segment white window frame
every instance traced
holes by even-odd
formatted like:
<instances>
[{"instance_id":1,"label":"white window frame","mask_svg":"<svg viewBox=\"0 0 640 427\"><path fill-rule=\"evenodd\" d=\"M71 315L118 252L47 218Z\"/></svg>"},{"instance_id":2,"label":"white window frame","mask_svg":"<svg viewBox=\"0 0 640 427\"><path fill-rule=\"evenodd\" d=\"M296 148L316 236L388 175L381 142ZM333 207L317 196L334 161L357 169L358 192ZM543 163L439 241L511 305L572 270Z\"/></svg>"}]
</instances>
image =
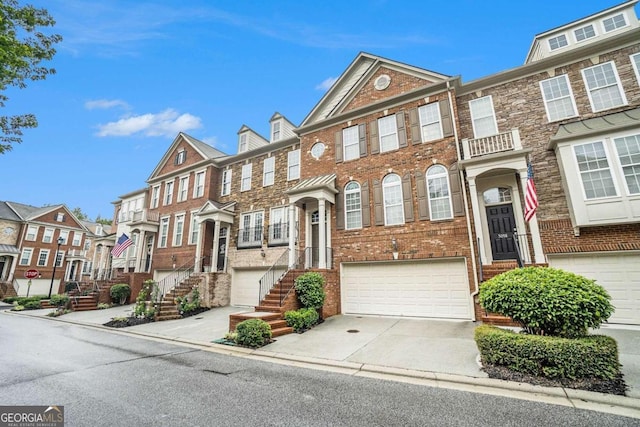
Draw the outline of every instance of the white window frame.
<instances>
[{"instance_id":1,"label":"white window frame","mask_svg":"<svg viewBox=\"0 0 640 427\"><path fill-rule=\"evenodd\" d=\"M183 176L178 178L179 186L177 198L177 202L182 202L187 200L188 198L189 176Z\"/></svg>"},{"instance_id":2,"label":"white window frame","mask_svg":"<svg viewBox=\"0 0 640 427\"><path fill-rule=\"evenodd\" d=\"M242 166L241 177L241 187L240 191L242 192L251 190L252 170L252 163L247 163Z\"/></svg>"},{"instance_id":3,"label":"white window frame","mask_svg":"<svg viewBox=\"0 0 640 427\"><path fill-rule=\"evenodd\" d=\"M608 61L594 66L583 69L581 71L583 79L593 113L619 107L622 106L627 105L627 101L614 61ZM606 67L606 66L610 66L616 83L608 83L602 86L591 88L588 81L587 73L594 69ZM621 99L621 103L615 105L603 106L600 108L596 108L593 96L593 92L613 87L615 86Z\"/></svg>"},{"instance_id":4,"label":"white window frame","mask_svg":"<svg viewBox=\"0 0 640 427\"><path fill-rule=\"evenodd\" d=\"M596 30L596 26L593 24L588 24L573 30L572 34L576 43L581 43L593 38L597 36L598 35L598 31ZM586 36L587 28L588 28L590 27L593 32L593 36ZM578 38L578 31L582 31L581 36L585 37L581 39Z\"/></svg>"},{"instance_id":5,"label":"white window frame","mask_svg":"<svg viewBox=\"0 0 640 427\"><path fill-rule=\"evenodd\" d=\"M404 200L402 188L402 179L398 174L392 173L385 176L382 181L382 182L384 217L385 226L398 225L404 224ZM395 210L399 209L400 213L399 217L401 221L395 222L390 221L388 211L391 209ZM386 193L389 189L399 192L399 202L393 202L389 199L391 194ZM394 182L388 182L393 177L394 177ZM398 181L395 181L396 177Z\"/></svg>"},{"instance_id":6,"label":"white window frame","mask_svg":"<svg viewBox=\"0 0 640 427\"><path fill-rule=\"evenodd\" d=\"M230 195L231 191L231 189L232 169L227 169L223 171L222 178L221 192L221 196L225 196Z\"/></svg>"},{"instance_id":7,"label":"white window frame","mask_svg":"<svg viewBox=\"0 0 640 427\"><path fill-rule=\"evenodd\" d=\"M204 196L204 192L206 175L206 171L200 171L195 173L194 179L193 198L199 198Z\"/></svg>"},{"instance_id":8,"label":"white window frame","mask_svg":"<svg viewBox=\"0 0 640 427\"><path fill-rule=\"evenodd\" d=\"M61 251L57 251L55 261L55 266L58 267L62 267L63 263L64 263L65 251L59 250Z\"/></svg>"},{"instance_id":9,"label":"white window frame","mask_svg":"<svg viewBox=\"0 0 640 427\"><path fill-rule=\"evenodd\" d=\"M634 68L637 83L640 87L640 53L638 53L630 55L630 60L632 64L633 70Z\"/></svg>"},{"instance_id":10,"label":"white window frame","mask_svg":"<svg viewBox=\"0 0 640 427\"><path fill-rule=\"evenodd\" d=\"M33 248L26 248L26 247L22 249L21 257L20 255L19 265L23 266L26 265L31 265L31 263L33 252Z\"/></svg>"},{"instance_id":11,"label":"white window frame","mask_svg":"<svg viewBox=\"0 0 640 427\"><path fill-rule=\"evenodd\" d=\"M359 125L356 125L345 128L342 130L343 150L343 160L346 161L356 159L360 157Z\"/></svg>"},{"instance_id":12,"label":"white window frame","mask_svg":"<svg viewBox=\"0 0 640 427\"><path fill-rule=\"evenodd\" d=\"M61 212L58 212L55 217L55 220L58 222L64 222L65 218L65 214Z\"/></svg>"},{"instance_id":13,"label":"white window frame","mask_svg":"<svg viewBox=\"0 0 640 427\"><path fill-rule=\"evenodd\" d=\"M81 246L81 245L83 234L84 233L75 231L73 232L72 245L73 246Z\"/></svg>"},{"instance_id":14,"label":"white window frame","mask_svg":"<svg viewBox=\"0 0 640 427\"><path fill-rule=\"evenodd\" d=\"M52 243L53 241L54 229L52 228L46 227L44 230L42 241L44 243Z\"/></svg>"},{"instance_id":15,"label":"white window frame","mask_svg":"<svg viewBox=\"0 0 640 427\"><path fill-rule=\"evenodd\" d=\"M548 44L550 52L551 51L555 51L559 49L563 48L569 45L569 41L567 36L564 33L548 39Z\"/></svg>"},{"instance_id":16,"label":"white window frame","mask_svg":"<svg viewBox=\"0 0 640 427\"><path fill-rule=\"evenodd\" d=\"M160 185L156 185L152 187L152 195L151 199L150 208L155 209L153 208L158 208L159 204L160 196Z\"/></svg>"},{"instance_id":17,"label":"white window frame","mask_svg":"<svg viewBox=\"0 0 640 427\"><path fill-rule=\"evenodd\" d=\"M438 140L444 138L443 133L439 103L440 102L433 102L419 107L418 112L420 124L420 136L422 142L428 142ZM433 129L433 128L437 129L435 137L426 137L425 131Z\"/></svg>"},{"instance_id":18,"label":"white window frame","mask_svg":"<svg viewBox=\"0 0 640 427\"><path fill-rule=\"evenodd\" d=\"M67 245L69 234L69 230L60 230L59 234L59 238L62 238L62 243L63 245Z\"/></svg>"},{"instance_id":19,"label":"white window frame","mask_svg":"<svg viewBox=\"0 0 640 427\"><path fill-rule=\"evenodd\" d=\"M344 188L344 213L345 229L350 230L360 229L363 228L362 221L362 204L361 185L356 181L349 181ZM357 218L357 222L350 224L350 214L352 214L352 218ZM351 199L354 200L357 196L357 207L355 203L351 203Z\"/></svg>"},{"instance_id":20,"label":"white window frame","mask_svg":"<svg viewBox=\"0 0 640 427\"><path fill-rule=\"evenodd\" d=\"M287 181L289 181L301 178L300 177L300 149L288 151Z\"/></svg>"},{"instance_id":21,"label":"white window frame","mask_svg":"<svg viewBox=\"0 0 640 427\"><path fill-rule=\"evenodd\" d=\"M190 220L189 237L188 244L190 245L197 244L199 239L200 225L197 221L196 216L197 211L190 211Z\"/></svg>"},{"instance_id":22,"label":"white window frame","mask_svg":"<svg viewBox=\"0 0 640 427\"><path fill-rule=\"evenodd\" d=\"M40 249L36 265L39 267L46 267L48 264L48 260L50 252L50 250L48 249ZM44 260L43 258L44 255Z\"/></svg>"},{"instance_id":23,"label":"white window frame","mask_svg":"<svg viewBox=\"0 0 640 427\"><path fill-rule=\"evenodd\" d=\"M28 241L36 241L38 232L39 230L39 226L35 225L29 225L25 236L25 240Z\"/></svg>"},{"instance_id":24,"label":"white window frame","mask_svg":"<svg viewBox=\"0 0 640 427\"><path fill-rule=\"evenodd\" d=\"M282 125L281 127L281 122L282 121L278 120L272 123L272 141L276 141L280 140L282 135L281 131Z\"/></svg>"},{"instance_id":25,"label":"white window frame","mask_svg":"<svg viewBox=\"0 0 640 427\"><path fill-rule=\"evenodd\" d=\"M239 135L239 153L245 152L248 151L248 134L246 133L242 133L244 134Z\"/></svg>"},{"instance_id":26,"label":"white window frame","mask_svg":"<svg viewBox=\"0 0 640 427\"><path fill-rule=\"evenodd\" d=\"M165 192L163 200L163 206L166 206L171 204L173 200L173 199L174 180L169 181L165 182Z\"/></svg>"},{"instance_id":27,"label":"white window frame","mask_svg":"<svg viewBox=\"0 0 640 427\"><path fill-rule=\"evenodd\" d=\"M288 206L278 206L270 209L269 217L268 236L268 243L271 244L284 243L288 242ZM276 229L274 226L280 226ZM275 235L277 230L278 236ZM279 216L279 222L277 220Z\"/></svg>"},{"instance_id":28,"label":"white window frame","mask_svg":"<svg viewBox=\"0 0 640 427\"><path fill-rule=\"evenodd\" d=\"M170 217L167 216L160 218L159 233L158 244L157 248L166 248L168 245L168 234L170 222Z\"/></svg>"},{"instance_id":29,"label":"white window frame","mask_svg":"<svg viewBox=\"0 0 640 427\"><path fill-rule=\"evenodd\" d=\"M640 133L634 133L630 134L622 135L610 138L615 153L615 157L621 176L621 180L624 184L627 196L635 196L640 195L640 155L633 151L630 157L631 162L625 164L622 160L617 142L629 138L634 138L640 145ZM627 177L625 173L625 168L630 168L634 171L638 169L639 173L632 173L636 182L637 192L632 192L627 181Z\"/></svg>"},{"instance_id":30,"label":"white window frame","mask_svg":"<svg viewBox=\"0 0 640 427\"><path fill-rule=\"evenodd\" d=\"M275 156L271 156L265 158L263 162L263 187L270 186L274 184L275 174Z\"/></svg>"},{"instance_id":31,"label":"white window frame","mask_svg":"<svg viewBox=\"0 0 640 427\"><path fill-rule=\"evenodd\" d=\"M182 246L182 242L184 235L185 216L186 216L184 212L180 213L173 214L175 215L174 222L173 233L172 246L175 247Z\"/></svg>"},{"instance_id":32,"label":"white window frame","mask_svg":"<svg viewBox=\"0 0 640 427\"><path fill-rule=\"evenodd\" d=\"M577 108L568 76L569 75L564 74L543 80L539 82L540 89L542 96L548 121L553 122L577 116ZM570 100L572 109L573 109L572 114L563 116L552 116L550 109L550 105L555 105L556 103L560 103L564 106L567 98ZM566 86L565 88L559 88L559 84L554 87L549 87L549 91L557 92L558 90L567 90L569 93L563 93L554 98L547 98L545 88L545 84L551 85L562 80ZM552 93L552 95L556 95L556 93ZM559 111L557 108L555 111Z\"/></svg>"},{"instance_id":33,"label":"white window frame","mask_svg":"<svg viewBox=\"0 0 640 427\"><path fill-rule=\"evenodd\" d=\"M397 119L395 114L394 114L377 119L379 144L380 148L380 153L396 150L399 148L399 142L397 124Z\"/></svg>"},{"instance_id":34,"label":"white window frame","mask_svg":"<svg viewBox=\"0 0 640 427\"><path fill-rule=\"evenodd\" d=\"M176 165L180 165L184 163L186 159L186 151L183 149L181 149L181 150L177 152L175 162Z\"/></svg>"},{"instance_id":35,"label":"white window frame","mask_svg":"<svg viewBox=\"0 0 640 427\"><path fill-rule=\"evenodd\" d=\"M474 138L478 138L487 137L495 135L499 133L497 123L494 106L493 104L492 95L489 95L482 97L469 101L469 106L472 123L473 130L474 134ZM482 120L484 122L489 119L493 127L493 133L479 133L477 122ZM478 105L478 107L481 103L488 102L489 104L491 114L484 114L480 115L476 107L475 106L476 112L474 112L474 106Z\"/></svg>"},{"instance_id":36,"label":"white window frame","mask_svg":"<svg viewBox=\"0 0 640 427\"><path fill-rule=\"evenodd\" d=\"M453 209L451 197L451 191L449 179L449 174L447 168L440 164L436 164L427 169L425 176L426 180L426 188L429 205L429 213L431 221L446 220L453 218ZM446 195L440 195L436 196L432 194L432 188L431 184L437 180L442 183L446 184ZM434 204L443 202L444 201L448 210L445 215L436 217L434 214L436 213L436 209L434 209Z\"/></svg>"},{"instance_id":37,"label":"white window frame","mask_svg":"<svg viewBox=\"0 0 640 427\"><path fill-rule=\"evenodd\" d=\"M238 248L247 247L255 247L262 246L264 226L264 210L242 213L240 217L238 241ZM250 219L247 222L246 218ZM259 226L261 230L258 230ZM247 239L244 239L246 235Z\"/></svg>"},{"instance_id":38,"label":"white window frame","mask_svg":"<svg viewBox=\"0 0 640 427\"><path fill-rule=\"evenodd\" d=\"M601 21L603 33L609 33L628 26L629 25L629 21L625 13L623 12L618 13L618 14L605 18ZM624 21L624 25L619 26L615 26L615 27L608 30L607 31L606 25L606 21L610 21L609 20L613 23L615 23L615 18L619 17L621 15Z\"/></svg>"},{"instance_id":39,"label":"white window frame","mask_svg":"<svg viewBox=\"0 0 640 427\"><path fill-rule=\"evenodd\" d=\"M579 180L583 195L583 200L587 201L608 199L616 197L620 194L617 182L608 149L606 141L602 140L593 140L595 141L586 142L572 145L573 160L575 168L578 174ZM578 161L576 149L579 147L591 145L595 145L597 144L601 144L604 152L604 158L608 164L606 168L601 167L594 169L590 169L585 171L581 171ZM610 178L613 184L615 194L611 194L602 196L588 197L583 176L583 174L596 172L600 172L604 171L608 172Z\"/></svg>"}]
</instances>

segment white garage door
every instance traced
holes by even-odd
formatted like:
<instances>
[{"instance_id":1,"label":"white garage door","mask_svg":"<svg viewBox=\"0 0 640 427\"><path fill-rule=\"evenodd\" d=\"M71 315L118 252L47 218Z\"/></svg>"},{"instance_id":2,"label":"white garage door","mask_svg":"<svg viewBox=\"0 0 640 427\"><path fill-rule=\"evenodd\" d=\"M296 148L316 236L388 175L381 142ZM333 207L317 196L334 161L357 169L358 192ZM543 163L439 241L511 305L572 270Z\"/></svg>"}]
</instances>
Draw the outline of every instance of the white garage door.
<instances>
[{"instance_id":1,"label":"white garage door","mask_svg":"<svg viewBox=\"0 0 640 427\"><path fill-rule=\"evenodd\" d=\"M260 288L259 281L266 272L266 269L233 269L232 272L231 297L231 305L242 306L258 306L259 292Z\"/></svg>"},{"instance_id":2,"label":"white garage door","mask_svg":"<svg viewBox=\"0 0 640 427\"><path fill-rule=\"evenodd\" d=\"M467 272L464 259L458 260L432 261L361 263L344 263L341 267L342 305L344 313L463 319L471 319L470 293Z\"/></svg>"},{"instance_id":3,"label":"white garage door","mask_svg":"<svg viewBox=\"0 0 640 427\"><path fill-rule=\"evenodd\" d=\"M551 267L564 269L594 280L608 291L612 299L612 303L616 308L614 314L609 318L609 323L628 324L640 325L640 254L636 253L626 254L615 253L617 254L600 254L561 256L549 255L548 263Z\"/></svg>"}]
</instances>

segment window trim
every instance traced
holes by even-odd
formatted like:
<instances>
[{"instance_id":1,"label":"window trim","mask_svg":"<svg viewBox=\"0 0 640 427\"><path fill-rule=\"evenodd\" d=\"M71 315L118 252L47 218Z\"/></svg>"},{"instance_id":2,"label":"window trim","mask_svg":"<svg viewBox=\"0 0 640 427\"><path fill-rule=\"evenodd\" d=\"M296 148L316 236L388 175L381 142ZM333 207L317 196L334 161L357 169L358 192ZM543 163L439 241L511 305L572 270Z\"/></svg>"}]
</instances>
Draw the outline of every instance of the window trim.
<instances>
[{"instance_id":1,"label":"window trim","mask_svg":"<svg viewBox=\"0 0 640 427\"><path fill-rule=\"evenodd\" d=\"M629 20L625 12L621 10L621 12L603 19L600 21L603 33L604 34L606 34L625 28L630 25ZM622 26L607 30L606 27L605 21L610 19L613 20L618 16L622 16L625 22Z\"/></svg>"},{"instance_id":2,"label":"window trim","mask_svg":"<svg viewBox=\"0 0 640 427\"><path fill-rule=\"evenodd\" d=\"M153 209L158 208L160 199L160 191L161 185L159 184L152 187L152 191L150 203L150 208Z\"/></svg>"},{"instance_id":3,"label":"window trim","mask_svg":"<svg viewBox=\"0 0 640 427\"><path fill-rule=\"evenodd\" d=\"M558 121L563 120L570 118L577 117L578 113L577 107L568 75L567 74L563 74L539 81L539 85L548 122L551 123ZM563 77L568 89L568 95L552 99L547 99L545 95L545 91L543 85L546 82L559 79ZM573 110L573 115L571 115L559 118L552 118L549 109L549 102L556 101L567 98L569 96Z\"/></svg>"},{"instance_id":4,"label":"window trim","mask_svg":"<svg viewBox=\"0 0 640 427\"><path fill-rule=\"evenodd\" d=\"M614 61L613 60L593 65L593 66L582 69L581 72L586 91L589 99L592 112L597 112L604 111L628 105L628 102ZM616 86L619 92L622 103L618 105L611 106L599 109L595 108L592 92L594 90L602 89L604 87L598 87L594 89L590 89L588 82L585 72L592 69L605 66L606 65L611 65L612 69L616 82ZM613 85L609 85L605 87L610 87Z\"/></svg>"},{"instance_id":5,"label":"window trim","mask_svg":"<svg viewBox=\"0 0 640 427\"><path fill-rule=\"evenodd\" d=\"M42 240L43 243L53 243L53 236L55 232L55 230L54 228L46 227L44 229ZM49 234L49 239L48 240L46 239ZM49 231L50 232L50 236L49 233Z\"/></svg>"},{"instance_id":6,"label":"window trim","mask_svg":"<svg viewBox=\"0 0 640 427\"><path fill-rule=\"evenodd\" d=\"M589 23L591 24L587 24L575 29L571 32L574 40L576 44L583 43L598 36L599 34L597 28L597 26L593 24L595 23ZM589 37L585 37L584 39L580 40L578 40L576 32L580 30L583 30L587 28L587 27L591 27L593 31L594 35Z\"/></svg>"},{"instance_id":7,"label":"window trim","mask_svg":"<svg viewBox=\"0 0 640 427\"><path fill-rule=\"evenodd\" d=\"M60 251L56 251L55 264L56 267L62 267L64 263L65 253L65 251L61 250Z\"/></svg>"},{"instance_id":8,"label":"window trim","mask_svg":"<svg viewBox=\"0 0 640 427\"><path fill-rule=\"evenodd\" d=\"M400 142L398 132L398 125L397 121L396 114L391 114L377 119L378 134L379 148L379 152L382 153L398 150L400 147ZM382 137L388 137L394 135L395 145L391 148L384 149L383 144ZM383 135L380 124L381 124L381 121L391 121L392 125L393 132L387 133Z\"/></svg>"},{"instance_id":9,"label":"window trim","mask_svg":"<svg viewBox=\"0 0 640 427\"><path fill-rule=\"evenodd\" d=\"M241 181L240 192L251 191L252 179L252 163L248 163L243 165L242 164L241 175Z\"/></svg>"},{"instance_id":10,"label":"window trim","mask_svg":"<svg viewBox=\"0 0 640 427\"><path fill-rule=\"evenodd\" d=\"M623 165L620 159L620 154L618 148L616 144L616 140L623 139L630 137L636 137L640 142L640 130L636 133L623 133L625 134L610 137L610 143L613 149L616 166L615 172L619 173L620 176L619 179L621 183L625 190L624 197L636 197L640 196L640 190L636 193L631 193L626 178L624 171L625 165ZM615 173L613 175L617 182L618 178ZM607 141L605 137L605 147ZM638 164L634 164L640 166L640 161Z\"/></svg>"},{"instance_id":11,"label":"window trim","mask_svg":"<svg viewBox=\"0 0 640 427\"><path fill-rule=\"evenodd\" d=\"M224 171L223 169L222 179L221 192L221 196L227 196L231 194L231 189L232 169L225 169ZM227 190L225 193L225 189Z\"/></svg>"},{"instance_id":12,"label":"window trim","mask_svg":"<svg viewBox=\"0 0 640 427\"><path fill-rule=\"evenodd\" d=\"M547 40L550 53L566 47L569 46L569 39L565 33L562 33L548 39ZM560 42L556 47L553 47L552 42L552 40L560 40L560 39L564 40L565 44L561 45L560 46Z\"/></svg>"},{"instance_id":13,"label":"window trim","mask_svg":"<svg viewBox=\"0 0 640 427\"><path fill-rule=\"evenodd\" d=\"M292 150L288 152L287 157L288 155L287 170L287 181L295 180L300 178L301 160L301 156L300 149L295 149L297 150ZM297 173L295 177L291 170L297 168Z\"/></svg>"},{"instance_id":14,"label":"window trim","mask_svg":"<svg viewBox=\"0 0 640 427\"><path fill-rule=\"evenodd\" d=\"M172 247L178 247L182 246L182 241L184 237L184 233L186 216L185 212L174 213L174 223L172 239ZM179 238L177 237L179 233Z\"/></svg>"},{"instance_id":15,"label":"window trim","mask_svg":"<svg viewBox=\"0 0 640 427\"><path fill-rule=\"evenodd\" d=\"M499 134L499 129L497 123L497 119L493 102L492 95L487 95L469 101L469 108L474 136L475 140L476 139L487 137ZM490 116L474 117L474 110L472 106L487 98L490 104L493 121L492 120L495 131L495 134L478 135L478 131L476 125L476 120L483 119Z\"/></svg>"},{"instance_id":16,"label":"window trim","mask_svg":"<svg viewBox=\"0 0 640 427\"><path fill-rule=\"evenodd\" d=\"M247 133L243 133L239 135L239 141L238 152L241 153L248 151L248 135Z\"/></svg>"},{"instance_id":17,"label":"window trim","mask_svg":"<svg viewBox=\"0 0 640 427\"><path fill-rule=\"evenodd\" d=\"M168 248L168 242L170 223L170 216L165 216L160 218L159 223L159 230L157 242L157 248ZM162 242L163 238L165 240L164 245ZM166 229L162 228L166 225Z\"/></svg>"},{"instance_id":18,"label":"window trim","mask_svg":"<svg viewBox=\"0 0 640 427\"><path fill-rule=\"evenodd\" d=\"M405 224L404 200L404 196L402 186L402 177L395 173L389 173L383 178L382 183L382 199L383 203L384 223L385 226L390 226L401 225ZM395 223L388 223L387 207L387 196L386 189L397 185L399 189L400 195L398 204L394 204L393 207L397 206L399 203L401 210L401 222ZM398 180L397 183L389 184L384 182L391 176L395 176Z\"/></svg>"},{"instance_id":19,"label":"window trim","mask_svg":"<svg viewBox=\"0 0 640 427\"><path fill-rule=\"evenodd\" d=\"M353 180L344 185L344 226L345 230L357 230L363 228L362 211L362 185L357 181ZM357 194L358 198L358 209L349 209L348 196ZM358 212L359 225L354 227L349 227L349 218L348 214ZM357 188L351 189L346 188L352 184L356 184Z\"/></svg>"},{"instance_id":20,"label":"window trim","mask_svg":"<svg viewBox=\"0 0 640 427\"><path fill-rule=\"evenodd\" d=\"M68 240L69 236L69 230L60 230L59 233L59 238L63 238L62 243L63 245L67 245Z\"/></svg>"},{"instance_id":21,"label":"window trim","mask_svg":"<svg viewBox=\"0 0 640 427\"><path fill-rule=\"evenodd\" d=\"M272 122L271 141L274 142L279 140L282 139L282 120L276 120Z\"/></svg>"},{"instance_id":22,"label":"window trim","mask_svg":"<svg viewBox=\"0 0 640 427\"><path fill-rule=\"evenodd\" d=\"M189 230L189 234L188 245L193 245L197 244L199 239L200 233L200 225L197 221L196 214L199 211L195 210L190 212ZM194 237L195 234L195 239Z\"/></svg>"},{"instance_id":23,"label":"window trim","mask_svg":"<svg viewBox=\"0 0 640 427\"><path fill-rule=\"evenodd\" d=\"M430 142L439 140L444 138L444 133L442 123L442 118L440 108L440 102L436 101L436 102L429 103L418 107L418 118L420 126L420 139L422 143ZM437 123L439 131L439 137L431 139L425 139L424 134L424 128L435 124ZM434 105L436 110L437 121L427 123L423 122L423 115L421 112L426 110L428 108L433 108Z\"/></svg>"},{"instance_id":24,"label":"window trim","mask_svg":"<svg viewBox=\"0 0 640 427\"><path fill-rule=\"evenodd\" d=\"M177 202L183 202L188 200L189 175L185 175L187 176L182 176L178 178L178 187Z\"/></svg>"},{"instance_id":25,"label":"window trim","mask_svg":"<svg viewBox=\"0 0 640 427\"><path fill-rule=\"evenodd\" d=\"M175 179L170 181L166 181L165 184L165 193L163 199L163 206L167 206L172 204L173 198L173 193L175 182L174 183Z\"/></svg>"},{"instance_id":26,"label":"window trim","mask_svg":"<svg viewBox=\"0 0 640 427\"><path fill-rule=\"evenodd\" d=\"M635 72L636 81L639 87L640 85L640 52L630 55L630 61ZM637 63L635 59L635 58L638 58Z\"/></svg>"},{"instance_id":27,"label":"window trim","mask_svg":"<svg viewBox=\"0 0 640 427\"><path fill-rule=\"evenodd\" d=\"M262 186L265 187L274 185L275 179L275 156L268 156L263 161L263 181Z\"/></svg>"},{"instance_id":28,"label":"window trim","mask_svg":"<svg viewBox=\"0 0 640 427\"><path fill-rule=\"evenodd\" d=\"M202 170L194 173L194 185L192 197L194 198L199 198L204 196L204 192L206 180L206 170ZM201 178L199 181L199 176Z\"/></svg>"},{"instance_id":29,"label":"window trim","mask_svg":"<svg viewBox=\"0 0 640 427\"><path fill-rule=\"evenodd\" d=\"M24 247L21 252L19 262L18 260L18 265L24 266L28 266L31 265L32 258L34 249L29 247ZM26 263L23 263L24 258L25 256L25 252L29 254L26 260Z\"/></svg>"},{"instance_id":30,"label":"window trim","mask_svg":"<svg viewBox=\"0 0 640 427\"><path fill-rule=\"evenodd\" d=\"M27 241L36 241L39 230L39 226L35 225L29 225L27 228L27 233L26 231L24 240ZM35 230L33 234L33 238L30 238L30 230L35 228Z\"/></svg>"},{"instance_id":31,"label":"window trim","mask_svg":"<svg viewBox=\"0 0 640 427\"><path fill-rule=\"evenodd\" d=\"M356 124L342 129L342 143L343 157L343 161L355 160L360 158L360 144L359 125ZM347 144L347 134L354 131L355 129L355 137L353 140L354 142ZM355 147L355 156L347 157L347 148Z\"/></svg>"},{"instance_id":32,"label":"window trim","mask_svg":"<svg viewBox=\"0 0 640 427\"><path fill-rule=\"evenodd\" d=\"M454 218L451 190L451 185L449 177L449 171L443 164L434 164L425 170L425 177L426 193L429 206L429 217L430 221L436 221L449 220ZM447 199L449 210L449 217L434 218L434 209L431 201L446 199L443 197L435 198L431 198L431 193L429 187L430 180L437 179L444 178L447 186L447 192L446 201ZM436 169L438 168L442 170L438 175L430 177L429 172Z\"/></svg>"},{"instance_id":33,"label":"window trim","mask_svg":"<svg viewBox=\"0 0 640 427\"><path fill-rule=\"evenodd\" d=\"M186 150L183 148L176 153L175 161L175 165L179 165L183 164L186 160Z\"/></svg>"},{"instance_id":34,"label":"window trim","mask_svg":"<svg viewBox=\"0 0 640 427\"><path fill-rule=\"evenodd\" d=\"M83 235L84 233L76 231L73 231L72 243L70 244L73 246L81 246L82 242ZM76 243L76 237L78 237L77 244Z\"/></svg>"},{"instance_id":35,"label":"window trim","mask_svg":"<svg viewBox=\"0 0 640 427\"><path fill-rule=\"evenodd\" d=\"M571 145L574 165L582 191L583 202L590 202L596 200L603 200L619 198L621 194L619 190L617 181L611 160L611 158L607 144L604 138L577 143ZM606 160L607 160L609 173L614 186L615 194L607 196L589 198L587 196L582 174L577 158L576 147L596 144L598 143L602 144Z\"/></svg>"},{"instance_id":36,"label":"window trim","mask_svg":"<svg viewBox=\"0 0 640 427\"><path fill-rule=\"evenodd\" d=\"M40 248L36 264L36 266L41 267L45 267L48 265L48 261L50 253L50 249L46 249ZM40 262L43 255L44 255L44 262L42 263Z\"/></svg>"}]
</instances>

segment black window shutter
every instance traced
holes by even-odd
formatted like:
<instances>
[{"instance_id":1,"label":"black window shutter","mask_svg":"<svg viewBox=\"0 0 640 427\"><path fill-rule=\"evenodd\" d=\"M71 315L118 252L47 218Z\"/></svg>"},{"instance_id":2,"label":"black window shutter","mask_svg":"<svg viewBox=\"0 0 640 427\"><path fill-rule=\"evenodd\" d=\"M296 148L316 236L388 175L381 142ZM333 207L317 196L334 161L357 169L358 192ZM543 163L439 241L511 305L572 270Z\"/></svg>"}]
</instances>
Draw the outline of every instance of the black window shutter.
<instances>
[{"instance_id":1,"label":"black window shutter","mask_svg":"<svg viewBox=\"0 0 640 427\"><path fill-rule=\"evenodd\" d=\"M335 151L336 163L339 163L343 161L343 147L342 130L335 132Z\"/></svg>"},{"instance_id":2,"label":"black window shutter","mask_svg":"<svg viewBox=\"0 0 640 427\"><path fill-rule=\"evenodd\" d=\"M358 126L359 140L360 157L366 157L367 155L367 151L366 130L366 126L365 124L361 124Z\"/></svg>"},{"instance_id":3,"label":"black window shutter","mask_svg":"<svg viewBox=\"0 0 640 427\"><path fill-rule=\"evenodd\" d=\"M402 179L402 184L403 198L404 210L405 222L414 222L413 201L411 183L411 178L410 173L406 173Z\"/></svg>"},{"instance_id":4,"label":"black window shutter","mask_svg":"<svg viewBox=\"0 0 640 427\"><path fill-rule=\"evenodd\" d=\"M174 165L177 165L178 164L178 160L179 154L176 154L174 157Z\"/></svg>"},{"instance_id":5,"label":"black window shutter","mask_svg":"<svg viewBox=\"0 0 640 427\"><path fill-rule=\"evenodd\" d=\"M449 178L451 189L450 188L453 207L453 212L454 216L465 216L464 207L464 202L462 194L462 183L460 179L459 169L457 163L454 163L449 169Z\"/></svg>"},{"instance_id":6,"label":"black window shutter","mask_svg":"<svg viewBox=\"0 0 640 427\"><path fill-rule=\"evenodd\" d=\"M420 124L419 119L418 108L414 108L409 111L410 130L411 136L411 141L413 145L420 144L422 141L420 129Z\"/></svg>"},{"instance_id":7,"label":"black window shutter","mask_svg":"<svg viewBox=\"0 0 640 427\"><path fill-rule=\"evenodd\" d=\"M335 200L336 222L336 229L343 230L345 226L344 209L344 195L345 195L344 191L339 191L335 196Z\"/></svg>"},{"instance_id":8,"label":"black window shutter","mask_svg":"<svg viewBox=\"0 0 640 427\"><path fill-rule=\"evenodd\" d=\"M369 137L371 148L371 152L372 154L376 154L380 152L380 146L378 136L378 127L377 120L373 120L375 121L370 122L369 127L370 131L369 133Z\"/></svg>"},{"instance_id":9,"label":"black window shutter","mask_svg":"<svg viewBox=\"0 0 640 427\"><path fill-rule=\"evenodd\" d=\"M382 192L382 188L380 180L374 178L373 182L374 202L374 209L375 225L384 225L384 213Z\"/></svg>"},{"instance_id":10,"label":"black window shutter","mask_svg":"<svg viewBox=\"0 0 640 427\"><path fill-rule=\"evenodd\" d=\"M420 220L429 220L429 203L427 195L427 191L425 177L424 173L420 169L415 171L416 184L416 188L418 207L418 216Z\"/></svg>"},{"instance_id":11,"label":"black window shutter","mask_svg":"<svg viewBox=\"0 0 640 427\"><path fill-rule=\"evenodd\" d=\"M368 181L364 181L361 186L361 202L362 224L363 227L371 227L371 221L369 187Z\"/></svg>"},{"instance_id":12,"label":"black window shutter","mask_svg":"<svg viewBox=\"0 0 640 427\"><path fill-rule=\"evenodd\" d=\"M448 99L443 99L439 101L439 106L441 118L441 123L444 137L451 136L454 134L452 117L451 116L451 110L449 104Z\"/></svg>"},{"instance_id":13,"label":"black window shutter","mask_svg":"<svg viewBox=\"0 0 640 427\"><path fill-rule=\"evenodd\" d=\"M407 138L405 126L405 121L404 112L402 111L396 114L397 129L398 135L399 147L407 147Z\"/></svg>"}]
</instances>

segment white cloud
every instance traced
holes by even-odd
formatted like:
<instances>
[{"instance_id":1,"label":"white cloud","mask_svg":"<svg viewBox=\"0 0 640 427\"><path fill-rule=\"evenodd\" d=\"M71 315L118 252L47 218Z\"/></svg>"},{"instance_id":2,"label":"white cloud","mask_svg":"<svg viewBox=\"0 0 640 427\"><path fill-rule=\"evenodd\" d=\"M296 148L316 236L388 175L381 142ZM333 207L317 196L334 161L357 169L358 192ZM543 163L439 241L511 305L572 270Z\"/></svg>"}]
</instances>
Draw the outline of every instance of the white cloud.
<instances>
[{"instance_id":1,"label":"white cloud","mask_svg":"<svg viewBox=\"0 0 640 427\"><path fill-rule=\"evenodd\" d=\"M98 126L97 136L103 137L110 136L128 136L136 134L140 134L144 136L160 136L175 137L178 132L191 130L202 127L201 118L187 113L181 114L172 109L168 109L156 114L151 113L134 116L128 116L117 121Z\"/></svg>"},{"instance_id":2,"label":"white cloud","mask_svg":"<svg viewBox=\"0 0 640 427\"><path fill-rule=\"evenodd\" d=\"M338 79L337 77L329 77L323 81L314 88L317 90L321 90L325 91L329 89Z\"/></svg>"},{"instance_id":3,"label":"white cloud","mask_svg":"<svg viewBox=\"0 0 640 427\"><path fill-rule=\"evenodd\" d=\"M120 100L114 100L101 99L97 100L92 100L85 102L85 108L89 110L98 109L107 109L116 107L120 107L124 109L128 109L130 108L129 104L124 101Z\"/></svg>"}]
</instances>

